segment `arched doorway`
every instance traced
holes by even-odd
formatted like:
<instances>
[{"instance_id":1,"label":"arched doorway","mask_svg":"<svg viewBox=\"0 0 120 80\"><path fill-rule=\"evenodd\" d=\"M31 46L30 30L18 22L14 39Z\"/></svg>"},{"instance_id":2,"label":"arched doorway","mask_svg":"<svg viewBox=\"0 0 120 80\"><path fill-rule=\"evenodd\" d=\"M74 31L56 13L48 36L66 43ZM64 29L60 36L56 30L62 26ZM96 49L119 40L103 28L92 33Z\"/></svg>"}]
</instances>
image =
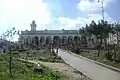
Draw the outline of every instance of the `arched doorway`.
<instances>
[{"instance_id":1,"label":"arched doorway","mask_svg":"<svg viewBox=\"0 0 120 80\"><path fill-rule=\"evenodd\" d=\"M86 46L87 44L87 38L84 36L82 36L81 39L81 45Z\"/></svg>"},{"instance_id":2,"label":"arched doorway","mask_svg":"<svg viewBox=\"0 0 120 80\"><path fill-rule=\"evenodd\" d=\"M67 37L66 36L62 36L62 46L65 46L67 43Z\"/></svg>"},{"instance_id":3,"label":"arched doorway","mask_svg":"<svg viewBox=\"0 0 120 80\"><path fill-rule=\"evenodd\" d=\"M28 43L30 44L31 43L31 39L29 35L28 37Z\"/></svg>"},{"instance_id":4,"label":"arched doorway","mask_svg":"<svg viewBox=\"0 0 120 80\"><path fill-rule=\"evenodd\" d=\"M38 47L39 43L39 41L38 36L35 36L35 46Z\"/></svg>"},{"instance_id":5,"label":"arched doorway","mask_svg":"<svg viewBox=\"0 0 120 80\"><path fill-rule=\"evenodd\" d=\"M52 43L51 38L52 37L48 36L46 38L46 49L47 47L50 51L52 47L51 41Z\"/></svg>"},{"instance_id":6,"label":"arched doorway","mask_svg":"<svg viewBox=\"0 0 120 80\"><path fill-rule=\"evenodd\" d=\"M48 45L51 41L51 37L49 36L47 36L46 39L46 45Z\"/></svg>"},{"instance_id":7,"label":"arched doorway","mask_svg":"<svg viewBox=\"0 0 120 80\"><path fill-rule=\"evenodd\" d=\"M60 47L61 40L59 36L54 36L53 39L53 43L54 47Z\"/></svg>"},{"instance_id":8,"label":"arched doorway","mask_svg":"<svg viewBox=\"0 0 120 80\"><path fill-rule=\"evenodd\" d=\"M34 38L32 38L32 44L34 44L35 40L34 42Z\"/></svg>"},{"instance_id":9,"label":"arched doorway","mask_svg":"<svg viewBox=\"0 0 120 80\"><path fill-rule=\"evenodd\" d=\"M74 39L74 44L78 45L79 43L80 45L80 37L79 36L75 36Z\"/></svg>"},{"instance_id":10,"label":"arched doorway","mask_svg":"<svg viewBox=\"0 0 120 80\"><path fill-rule=\"evenodd\" d=\"M72 44L73 42L73 38L74 37L70 36L68 38L68 44Z\"/></svg>"},{"instance_id":11,"label":"arched doorway","mask_svg":"<svg viewBox=\"0 0 120 80\"><path fill-rule=\"evenodd\" d=\"M28 38L28 48L31 48L31 39L29 35Z\"/></svg>"},{"instance_id":12,"label":"arched doorway","mask_svg":"<svg viewBox=\"0 0 120 80\"><path fill-rule=\"evenodd\" d=\"M41 47L45 46L45 38L46 37L42 36L40 38L40 45Z\"/></svg>"},{"instance_id":13,"label":"arched doorway","mask_svg":"<svg viewBox=\"0 0 120 80\"><path fill-rule=\"evenodd\" d=\"M68 47L67 45L68 50L71 50L73 47L73 36L68 36L68 45L67 43Z\"/></svg>"},{"instance_id":14,"label":"arched doorway","mask_svg":"<svg viewBox=\"0 0 120 80\"><path fill-rule=\"evenodd\" d=\"M79 52L80 48L80 37L78 36L74 36L74 42L73 46L74 44L73 51L78 52Z\"/></svg>"},{"instance_id":15,"label":"arched doorway","mask_svg":"<svg viewBox=\"0 0 120 80\"><path fill-rule=\"evenodd\" d=\"M26 48L27 48L29 43L28 38L28 36L25 41Z\"/></svg>"}]
</instances>

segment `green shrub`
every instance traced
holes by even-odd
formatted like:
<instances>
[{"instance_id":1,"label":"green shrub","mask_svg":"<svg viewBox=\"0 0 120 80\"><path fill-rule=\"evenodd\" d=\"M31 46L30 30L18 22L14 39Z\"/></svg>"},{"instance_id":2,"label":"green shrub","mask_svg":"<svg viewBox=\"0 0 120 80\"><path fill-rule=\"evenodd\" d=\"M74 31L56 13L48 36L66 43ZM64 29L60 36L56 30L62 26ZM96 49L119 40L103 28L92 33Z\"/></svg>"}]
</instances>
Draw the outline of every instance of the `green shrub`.
<instances>
[{"instance_id":1,"label":"green shrub","mask_svg":"<svg viewBox=\"0 0 120 80\"><path fill-rule=\"evenodd\" d=\"M76 54L80 54L81 52L79 48L76 49L72 51L76 53Z\"/></svg>"},{"instance_id":2,"label":"green shrub","mask_svg":"<svg viewBox=\"0 0 120 80\"><path fill-rule=\"evenodd\" d=\"M117 54L116 52L116 57L115 62L120 63L120 52L118 52Z\"/></svg>"},{"instance_id":3,"label":"green shrub","mask_svg":"<svg viewBox=\"0 0 120 80\"><path fill-rule=\"evenodd\" d=\"M54 72L51 70L43 66L44 65L41 66L43 70L43 74L41 76L33 72L34 64L26 61L13 60L12 63L12 68L13 76L14 80L59 80L60 76L61 75L57 72ZM13 80L10 78L9 71L9 64L7 60L6 60L8 57L8 55L7 55L3 54L5 55L0 55L0 80Z\"/></svg>"},{"instance_id":4,"label":"green shrub","mask_svg":"<svg viewBox=\"0 0 120 80\"><path fill-rule=\"evenodd\" d=\"M112 61L112 53L111 55L109 51L108 53L105 54L106 59Z\"/></svg>"}]
</instances>

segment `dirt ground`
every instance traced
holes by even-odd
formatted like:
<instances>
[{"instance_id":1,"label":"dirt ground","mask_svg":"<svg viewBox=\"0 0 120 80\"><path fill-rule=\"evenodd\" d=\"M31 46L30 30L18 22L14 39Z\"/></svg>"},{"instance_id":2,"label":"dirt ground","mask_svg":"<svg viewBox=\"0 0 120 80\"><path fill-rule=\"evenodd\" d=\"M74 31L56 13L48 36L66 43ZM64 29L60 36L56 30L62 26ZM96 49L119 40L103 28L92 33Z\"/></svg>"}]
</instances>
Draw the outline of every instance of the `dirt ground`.
<instances>
[{"instance_id":1,"label":"dirt ground","mask_svg":"<svg viewBox=\"0 0 120 80\"><path fill-rule=\"evenodd\" d=\"M30 62L39 63L55 71L58 71L64 75L64 77L60 80L90 80L90 79L83 75L79 72L74 69L68 65L64 63L52 63L48 62L36 61L30 60Z\"/></svg>"},{"instance_id":2,"label":"dirt ground","mask_svg":"<svg viewBox=\"0 0 120 80\"><path fill-rule=\"evenodd\" d=\"M29 62L35 63L39 63L55 71L58 71L64 75L64 77L60 80L92 80L90 79L78 71L74 69L70 66L65 63L57 63L45 62L38 60L26 60ZM25 59L20 59L23 60ZM42 50L42 52L43 52L43 51Z\"/></svg>"}]
</instances>

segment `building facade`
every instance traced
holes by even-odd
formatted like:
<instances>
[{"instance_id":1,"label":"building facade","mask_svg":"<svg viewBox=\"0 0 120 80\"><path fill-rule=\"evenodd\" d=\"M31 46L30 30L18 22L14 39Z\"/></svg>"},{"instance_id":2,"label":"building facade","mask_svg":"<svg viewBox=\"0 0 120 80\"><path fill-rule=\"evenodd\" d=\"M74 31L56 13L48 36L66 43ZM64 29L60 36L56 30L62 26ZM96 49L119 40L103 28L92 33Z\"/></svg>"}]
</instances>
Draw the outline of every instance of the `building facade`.
<instances>
[{"instance_id":1,"label":"building facade","mask_svg":"<svg viewBox=\"0 0 120 80\"><path fill-rule=\"evenodd\" d=\"M117 44L118 40L117 34L109 33L107 40L107 43L112 45L113 44Z\"/></svg>"},{"instance_id":2,"label":"building facade","mask_svg":"<svg viewBox=\"0 0 120 80\"><path fill-rule=\"evenodd\" d=\"M107 40L108 44L120 44L120 32L116 32L115 34L111 33L109 33L109 36Z\"/></svg>"},{"instance_id":3,"label":"building facade","mask_svg":"<svg viewBox=\"0 0 120 80\"><path fill-rule=\"evenodd\" d=\"M74 42L76 44L80 44L80 39L81 37L78 31L76 30L63 30L65 29L59 30L46 30L48 29L42 30L36 30L37 25L36 24L34 20L30 25L31 27L31 31L25 30L27 31L21 31L21 34L19 36L19 42L20 46L25 48L29 46L31 46L36 47L36 46L40 48L42 47L49 46L51 44L57 45L59 47L62 45L69 45L72 41L72 43Z\"/></svg>"}]
</instances>

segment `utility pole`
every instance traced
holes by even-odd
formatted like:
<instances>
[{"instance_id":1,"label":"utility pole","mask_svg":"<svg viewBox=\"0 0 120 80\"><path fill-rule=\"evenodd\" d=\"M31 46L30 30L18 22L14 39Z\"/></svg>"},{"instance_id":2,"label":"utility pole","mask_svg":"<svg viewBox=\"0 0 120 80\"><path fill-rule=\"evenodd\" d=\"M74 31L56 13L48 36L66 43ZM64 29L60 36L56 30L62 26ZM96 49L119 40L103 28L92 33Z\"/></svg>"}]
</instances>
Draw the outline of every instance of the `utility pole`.
<instances>
[{"instance_id":1,"label":"utility pole","mask_svg":"<svg viewBox=\"0 0 120 80\"><path fill-rule=\"evenodd\" d=\"M103 26L104 27L105 27L104 22L105 24L104 20L105 22L104 17L104 0L98 0L98 4L100 1L101 5L102 11L101 10L102 14ZM105 39L104 38L105 46L106 48L106 44L107 40Z\"/></svg>"},{"instance_id":2,"label":"utility pole","mask_svg":"<svg viewBox=\"0 0 120 80\"><path fill-rule=\"evenodd\" d=\"M101 5L102 11L102 17L104 22L104 0L98 0L98 3L101 2L102 7Z\"/></svg>"}]
</instances>

